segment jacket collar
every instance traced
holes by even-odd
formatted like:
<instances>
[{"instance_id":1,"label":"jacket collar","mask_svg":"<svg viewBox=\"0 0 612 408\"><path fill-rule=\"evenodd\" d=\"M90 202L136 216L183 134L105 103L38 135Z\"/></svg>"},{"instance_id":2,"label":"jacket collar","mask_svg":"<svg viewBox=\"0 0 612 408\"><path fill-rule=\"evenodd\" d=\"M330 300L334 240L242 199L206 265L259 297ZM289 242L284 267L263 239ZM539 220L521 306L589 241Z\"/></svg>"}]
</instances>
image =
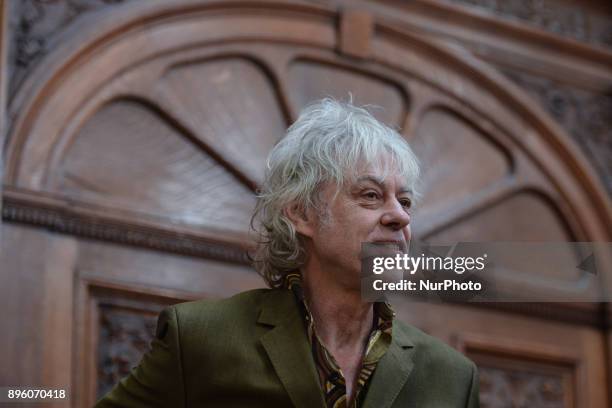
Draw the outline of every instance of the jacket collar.
<instances>
[{"instance_id":1,"label":"jacket collar","mask_svg":"<svg viewBox=\"0 0 612 408\"><path fill-rule=\"evenodd\" d=\"M271 361L274 368L295 406L299 408L319 407L324 408L325 404L323 392L320 386L317 372L301 315L293 293L286 289L275 289L270 291L264 299L257 323L273 326L273 328L261 336L260 340Z\"/></svg>"},{"instance_id":2,"label":"jacket collar","mask_svg":"<svg viewBox=\"0 0 612 408\"><path fill-rule=\"evenodd\" d=\"M395 400L406 383L414 367L413 359L416 349L407 332L396 322L393 326L392 342L387 351L378 363L368 388L362 408L387 408L392 407Z\"/></svg>"},{"instance_id":3,"label":"jacket collar","mask_svg":"<svg viewBox=\"0 0 612 408\"><path fill-rule=\"evenodd\" d=\"M325 408L325 403L317 372L299 307L292 292L286 289L273 289L268 292L262 302L257 322L272 328L259 338L274 368L295 406L299 408L316 407ZM413 358L415 347L408 334L399 324L393 324L392 344L378 364L372 377L365 398L364 407L390 408L395 399L406 382L414 367Z\"/></svg>"}]
</instances>

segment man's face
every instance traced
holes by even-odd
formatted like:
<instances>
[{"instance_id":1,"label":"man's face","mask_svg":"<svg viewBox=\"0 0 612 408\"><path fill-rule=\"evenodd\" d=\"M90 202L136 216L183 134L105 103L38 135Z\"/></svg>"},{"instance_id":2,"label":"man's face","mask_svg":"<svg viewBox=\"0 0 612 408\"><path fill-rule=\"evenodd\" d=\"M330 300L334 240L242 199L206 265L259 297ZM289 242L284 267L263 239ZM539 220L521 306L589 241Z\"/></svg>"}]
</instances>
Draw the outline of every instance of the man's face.
<instances>
[{"instance_id":1,"label":"man's face","mask_svg":"<svg viewBox=\"0 0 612 408\"><path fill-rule=\"evenodd\" d=\"M323 271L333 274L334 278L341 286L352 289L359 289L361 262L360 255L362 243L396 242L402 251L406 250L411 236L410 227L410 209L413 195L396 170L390 170L384 178L384 172L376 166L365 166L347 180L335 198L336 188L335 183L323 186L319 196L323 213L311 218L312 227L307 229L309 258L313 262L318 262Z\"/></svg>"}]
</instances>

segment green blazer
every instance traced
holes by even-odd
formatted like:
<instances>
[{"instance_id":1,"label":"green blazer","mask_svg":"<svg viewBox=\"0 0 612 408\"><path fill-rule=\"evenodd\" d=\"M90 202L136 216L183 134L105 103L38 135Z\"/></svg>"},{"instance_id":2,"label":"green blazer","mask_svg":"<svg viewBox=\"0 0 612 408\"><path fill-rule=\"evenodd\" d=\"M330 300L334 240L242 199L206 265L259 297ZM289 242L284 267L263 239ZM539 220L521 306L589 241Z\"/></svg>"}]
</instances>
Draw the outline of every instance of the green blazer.
<instances>
[{"instance_id":1,"label":"green blazer","mask_svg":"<svg viewBox=\"0 0 612 408\"><path fill-rule=\"evenodd\" d=\"M323 408L325 404L302 318L292 292L285 289L257 289L238 294L228 299L213 301L205 300L180 304L167 308L161 313L151 351L144 355L139 365L110 392L96 404L95 408L126 407L278 407ZM478 375L475 364L444 343L396 319L393 326L392 344L377 366L366 391L364 406L372 408L398 407L439 408L479 407Z\"/></svg>"}]
</instances>

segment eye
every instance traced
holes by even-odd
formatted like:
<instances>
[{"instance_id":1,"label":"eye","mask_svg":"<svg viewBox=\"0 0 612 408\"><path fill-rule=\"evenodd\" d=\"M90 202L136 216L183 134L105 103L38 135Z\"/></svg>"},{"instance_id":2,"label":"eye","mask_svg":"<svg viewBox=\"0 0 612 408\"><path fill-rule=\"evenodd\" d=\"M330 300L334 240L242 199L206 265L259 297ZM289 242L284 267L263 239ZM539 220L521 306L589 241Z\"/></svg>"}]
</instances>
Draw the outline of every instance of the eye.
<instances>
[{"instance_id":1,"label":"eye","mask_svg":"<svg viewBox=\"0 0 612 408\"><path fill-rule=\"evenodd\" d=\"M403 208L410 209L412 205L412 201L408 198L401 198L399 201Z\"/></svg>"},{"instance_id":2,"label":"eye","mask_svg":"<svg viewBox=\"0 0 612 408\"><path fill-rule=\"evenodd\" d=\"M371 190L367 191L362 195L366 198L371 200L375 200L379 198L379 194L375 191Z\"/></svg>"}]
</instances>

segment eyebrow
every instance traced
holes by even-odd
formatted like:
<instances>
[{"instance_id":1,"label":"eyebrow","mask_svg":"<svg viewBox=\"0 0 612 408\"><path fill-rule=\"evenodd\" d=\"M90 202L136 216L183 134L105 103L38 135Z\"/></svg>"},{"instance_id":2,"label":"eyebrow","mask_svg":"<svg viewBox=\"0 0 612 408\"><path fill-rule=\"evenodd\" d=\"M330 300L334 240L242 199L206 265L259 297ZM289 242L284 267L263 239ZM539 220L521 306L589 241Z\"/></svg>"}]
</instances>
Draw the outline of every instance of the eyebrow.
<instances>
[{"instance_id":1,"label":"eyebrow","mask_svg":"<svg viewBox=\"0 0 612 408\"><path fill-rule=\"evenodd\" d=\"M371 175L365 175L357 178L356 182L359 183L367 181L371 182L379 186L379 187L384 189L385 185L384 179ZM411 194L413 193L412 189L408 188L409 187L404 187L398 192L401 193L407 193Z\"/></svg>"}]
</instances>

